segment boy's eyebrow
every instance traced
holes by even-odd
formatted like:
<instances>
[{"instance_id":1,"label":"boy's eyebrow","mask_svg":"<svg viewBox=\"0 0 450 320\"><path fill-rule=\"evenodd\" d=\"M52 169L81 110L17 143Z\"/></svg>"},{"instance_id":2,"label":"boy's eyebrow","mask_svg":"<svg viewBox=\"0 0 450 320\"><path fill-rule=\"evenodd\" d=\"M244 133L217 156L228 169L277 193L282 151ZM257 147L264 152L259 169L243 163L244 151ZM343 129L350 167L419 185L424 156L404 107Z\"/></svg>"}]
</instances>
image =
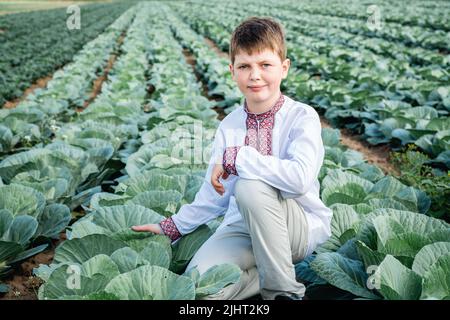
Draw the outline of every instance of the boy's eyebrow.
<instances>
[{"instance_id":1,"label":"boy's eyebrow","mask_svg":"<svg viewBox=\"0 0 450 320\"><path fill-rule=\"evenodd\" d=\"M267 62L272 63L272 61L270 60L264 59L266 60L262 60L257 62L258 64ZM237 66L246 65L250 64L247 62L240 62L242 63L238 63Z\"/></svg>"}]
</instances>

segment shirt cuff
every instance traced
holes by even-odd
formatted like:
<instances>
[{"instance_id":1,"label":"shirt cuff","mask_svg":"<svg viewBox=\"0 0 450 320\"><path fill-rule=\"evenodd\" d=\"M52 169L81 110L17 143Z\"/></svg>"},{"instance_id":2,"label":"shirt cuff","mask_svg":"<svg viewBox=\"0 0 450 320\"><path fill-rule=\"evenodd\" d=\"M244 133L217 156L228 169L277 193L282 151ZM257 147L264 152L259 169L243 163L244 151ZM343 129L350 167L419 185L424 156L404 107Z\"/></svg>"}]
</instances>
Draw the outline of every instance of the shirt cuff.
<instances>
[{"instance_id":1,"label":"shirt cuff","mask_svg":"<svg viewBox=\"0 0 450 320\"><path fill-rule=\"evenodd\" d=\"M172 241L174 241L178 239L182 236L172 219L173 218L169 217L161 221L159 224L164 234L168 236Z\"/></svg>"},{"instance_id":2,"label":"shirt cuff","mask_svg":"<svg viewBox=\"0 0 450 320\"><path fill-rule=\"evenodd\" d=\"M225 150L223 154L223 166L225 171L229 174L235 175L237 176L238 175L235 164L236 164L236 158L240 148L242 148L238 146L232 146L234 147L229 147L225 148Z\"/></svg>"}]
</instances>

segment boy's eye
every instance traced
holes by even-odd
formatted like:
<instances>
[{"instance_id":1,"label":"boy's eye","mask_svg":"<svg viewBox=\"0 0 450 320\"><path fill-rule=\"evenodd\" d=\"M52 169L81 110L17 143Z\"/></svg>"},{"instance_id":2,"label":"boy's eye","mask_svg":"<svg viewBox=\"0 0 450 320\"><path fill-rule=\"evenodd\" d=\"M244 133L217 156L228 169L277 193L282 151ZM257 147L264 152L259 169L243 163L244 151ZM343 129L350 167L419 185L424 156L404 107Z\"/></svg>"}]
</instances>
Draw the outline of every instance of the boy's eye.
<instances>
[{"instance_id":1,"label":"boy's eye","mask_svg":"<svg viewBox=\"0 0 450 320\"><path fill-rule=\"evenodd\" d=\"M248 67L247 65L241 65L243 66L239 66L238 69L244 69ZM272 65L267 63L262 65L265 69L266 68L270 66Z\"/></svg>"}]
</instances>

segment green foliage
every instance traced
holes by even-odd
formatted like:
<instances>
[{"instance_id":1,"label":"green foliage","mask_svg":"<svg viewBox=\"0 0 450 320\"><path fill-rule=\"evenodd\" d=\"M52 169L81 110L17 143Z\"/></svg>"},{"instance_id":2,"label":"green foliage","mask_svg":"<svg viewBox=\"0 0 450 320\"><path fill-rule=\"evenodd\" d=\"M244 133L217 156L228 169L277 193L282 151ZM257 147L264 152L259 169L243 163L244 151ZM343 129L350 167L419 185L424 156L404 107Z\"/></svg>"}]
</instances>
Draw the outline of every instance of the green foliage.
<instances>
[{"instance_id":1,"label":"green foliage","mask_svg":"<svg viewBox=\"0 0 450 320\"><path fill-rule=\"evenodd\" d=\"M410 144L405 152L395 152L391 154L391 159L401 172L401 173L397 178L405 184L419 189L425 192L431 199L431 206L428 215L438 218L442 218L449 222L450 222L450 207L448 199L450 198L450 178L449 173L441 172L432 168L429 164L429 157L421 152L417 151L417 147Z\"/></svg>"}]
</instances>

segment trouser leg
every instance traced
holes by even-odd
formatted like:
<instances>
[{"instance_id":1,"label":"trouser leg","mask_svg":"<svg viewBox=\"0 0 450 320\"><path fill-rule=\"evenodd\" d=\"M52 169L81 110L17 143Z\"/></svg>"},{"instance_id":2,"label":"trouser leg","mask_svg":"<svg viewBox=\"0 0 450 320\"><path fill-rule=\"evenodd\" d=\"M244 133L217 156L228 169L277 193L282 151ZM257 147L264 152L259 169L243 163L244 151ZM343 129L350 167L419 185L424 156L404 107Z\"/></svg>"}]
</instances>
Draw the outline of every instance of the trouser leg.
<instances>
[{"instance_id":1,"label":"trouser leg","mask_svg":"<svg viewBox=\"0 0 450 320\"><path fill-rule=\"evenodd\" d=\"M259 278L252 250L251 241L250 237L243 223L237 223L227 225L220 228L204 243L191 260L186 269L189 270L196 266L201 275L212 266L224 263L234 263L240 267L242 271L240 279L237 283L229 285L221 290L217 293L203 297L204 300L241 300L249 298L259 293Z\"/></svg>"},{"instance_id":2,"label":"trouser leg","mask_svg":"<svg viewBox=\"0 0 450 320\"><path fill-rule=\"evenodd\" d=\"M304 296L305 288L303 284L296 281L294 263L304 258L307 248L307 239L308 231L306 218L303 209L292 199L283 199L277 189L261 181L244 179L240 178L237 182L235 188L235 195L239 210L243 217L251 238L252 247L259 276L261 296L265 299L272 300L279 294L300 298Z\"/></svg>"}]
</instances>

